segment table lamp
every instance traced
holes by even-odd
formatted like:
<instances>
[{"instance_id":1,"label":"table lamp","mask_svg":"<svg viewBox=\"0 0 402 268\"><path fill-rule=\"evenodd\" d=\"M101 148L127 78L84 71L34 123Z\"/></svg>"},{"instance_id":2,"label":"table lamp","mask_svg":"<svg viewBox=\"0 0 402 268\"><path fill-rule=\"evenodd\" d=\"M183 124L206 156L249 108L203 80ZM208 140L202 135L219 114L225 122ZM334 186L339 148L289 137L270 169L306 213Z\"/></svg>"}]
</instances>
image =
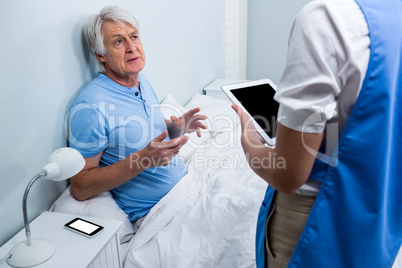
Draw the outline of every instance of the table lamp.
<instances>
[{"instance_id":1,"label":"table lamp","mask_svg":"<svg viewBox=\"0 0 402 268\"><path fill-rule=\"evenodd\" d=\"M48 164L43 167L43 171L32 178L25 190L22 203L25 229L27 240L16 244L10 251L8 255L7 263L14 267L31 267L43 263L52 257L55 251L53 244L47 240L39 238L31 239L31 233L28 219L26 203L27 203L27 197L31 187L38 179L42 178L51 179L55 181L60 181L68 179L78 173L85 165L85 160L79 152L73 148L63 147L53 152L49 157Z\"/></svg>"}]
</instances>

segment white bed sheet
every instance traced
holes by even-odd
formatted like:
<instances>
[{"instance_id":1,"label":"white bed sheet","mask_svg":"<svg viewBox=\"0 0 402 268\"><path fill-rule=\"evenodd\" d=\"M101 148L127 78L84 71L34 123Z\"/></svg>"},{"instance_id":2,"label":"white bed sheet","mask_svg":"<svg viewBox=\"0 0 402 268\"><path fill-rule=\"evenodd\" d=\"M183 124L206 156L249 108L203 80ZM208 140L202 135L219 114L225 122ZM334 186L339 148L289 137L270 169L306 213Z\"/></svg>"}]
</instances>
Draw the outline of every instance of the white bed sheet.
<instances>
[{"instance_id":1,"label":"white bed sheet","mask_svg":"<svg viewBox=\"0 0 402 268\"><path fill-rule=\"evenodd\" d=\"M197 107L201 107L201 113L209 117L205 122L209 129L202 131L202 137L198 138L194 133L190 135L190 140L182 149L179 154L189 169L189 173L154 207L146 217L137 233L129 243L126 254L125 267L255 267L255 236L257 216L267 185L264 181L254 174L248 166L240 141L241 130L238 117L231 107L231 102L196 94L184 107L180 106L172 96L168 95L161 104L162 111L167 119L172 115L178 116L191 109Z\"/></svg>"},{"instance_id":2,"label":"white bed sheet","mask_svg":"<svg viewBox=\"0 0 402 268\"><path fill-rule=\"evenodd\" d=\"M255 267L255 237L257 216L267 185L263 180L258 177L249 169L241 146L238 142L236 145L228 148L217 148L213 145L203 149L197 149L196 153L187 159L187 165L190 171L147 215L137 233L130 241L125 262L125 267ZM226 133L216 135L215 140L223 139Z\"/></svg>"}]
</instances>

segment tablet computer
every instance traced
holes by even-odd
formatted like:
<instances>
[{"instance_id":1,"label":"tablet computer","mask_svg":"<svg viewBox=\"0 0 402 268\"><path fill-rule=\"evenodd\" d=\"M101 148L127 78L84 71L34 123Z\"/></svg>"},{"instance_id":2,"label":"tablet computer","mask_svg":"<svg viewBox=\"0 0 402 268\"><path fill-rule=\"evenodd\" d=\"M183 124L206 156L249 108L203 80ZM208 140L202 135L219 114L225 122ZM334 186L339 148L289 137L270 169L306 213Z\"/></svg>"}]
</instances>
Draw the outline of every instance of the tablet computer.
<instances>
[{"instance_id":1,"label":"tablet computer","mask_svg":"<svg viewBox=\"0 0 402 268\"><path fill-rule=\"evenodd\" d=\"M233 103L241 106L245 112L246 112L250 115L257 130L269 146L273 147L275 145L276 137L276 129L277 115L279 107L279 103L274 100L274 96L276 92L276 85L269 79L258 80L220 86L222 90Z\"/></svg>"}]
</instances>

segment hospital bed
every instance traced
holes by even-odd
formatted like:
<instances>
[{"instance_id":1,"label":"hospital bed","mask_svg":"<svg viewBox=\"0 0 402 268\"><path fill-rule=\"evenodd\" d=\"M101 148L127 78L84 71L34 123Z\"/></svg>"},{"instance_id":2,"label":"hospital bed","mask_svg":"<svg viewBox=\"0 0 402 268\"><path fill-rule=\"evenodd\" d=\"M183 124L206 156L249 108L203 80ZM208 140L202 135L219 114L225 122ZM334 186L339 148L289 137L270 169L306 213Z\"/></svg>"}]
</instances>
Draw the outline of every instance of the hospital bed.
<instances>
[{"instance_id":1,"label":"hospital bed","mask_svg":"<svg viewBox=\"0 0 402 268\"><path fill-rule=\"evenodd\" d=\"M196 107L201 107L201 114L209 116L205 123L209 128L202 131L202 138L197 137L195 133L190 134L189 141L180 151L179 155L188 167L188 174L165 196L157 204L144 219L136 234L126 215L117 205L109 191L82 202L77 201L71 196L70 187L59 197L50 209L52 211L87 216L116 219L123 223L118 232L120 240L120 252L123 259L124 267L255 267L255 237L257 216L267 185L264 181L254 174L249 167L240 143L241 129L238 117L232 109L230 101L217 99L208 96L195 94L185 106L179 105L172 95L167 95L160 105L166 119L172 115L179 116L184 112Z\"/></svg>"},{"instance_id":2,"label":"hospital bed","mask_svg":"<svg viewBox=\"0 0 402 268\"><path fill-rule=\"evenodd\" d=\"M126 214L118 207L110 192L105 192L81 203L72 197L69 188L59 197L50 209L52 211L80 215L121 220L122 224L118 232L120 243L120 254L126 267L255 267L255 237L257 216L267 185L264 181L254 174L249 167L240 143L241 129L239 119L232 109L230 101L195 94L185 106L181 106L171 95L166 96L161 105L162 112L167 119L172 115L178 116L195 107L201 107L201 113L208 116L206 122L208 129L202 131L202 137L198 138L195 133L191 134L188 142L181 150L179 155L188 167L188 173L147 215L136 233ZM402 268L402 255L400 251L393 268Z\"/></svg>"}]
</instances>

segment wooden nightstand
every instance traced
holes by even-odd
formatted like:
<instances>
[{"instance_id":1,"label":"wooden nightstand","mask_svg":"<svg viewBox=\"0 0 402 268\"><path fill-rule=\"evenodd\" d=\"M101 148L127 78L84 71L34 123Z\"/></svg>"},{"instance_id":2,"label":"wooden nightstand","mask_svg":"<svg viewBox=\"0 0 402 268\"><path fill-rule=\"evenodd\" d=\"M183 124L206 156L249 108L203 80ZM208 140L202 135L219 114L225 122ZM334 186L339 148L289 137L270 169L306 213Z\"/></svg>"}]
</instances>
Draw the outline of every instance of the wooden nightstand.
<instances>
[{"instance_id":1,"label":"wooden nightstand","mask_svg":"<svg viewBox=\"0 0 402 268\"><path fill-rule=\"evenodd\" d=\"M42 264L33 267L44 268L53 268L72 267L76 268L83 267L122 267L122 261L120 257L119 250L120 241L117 235L117 231L121 225L121 221L66 214L45 211L29 224L32 234L32 238L43 238L52 242L56 250L54 254L49 260ZM104 227L103 231L93 238L88 238L65 229L63 225L76 217L91 221ZM0 258L6 257L11 248L19 242L26 240L25 228L16 235L0 248ZM6 262L2 262L0 267L11 267Z\"/></svg>"}]
</instances>

